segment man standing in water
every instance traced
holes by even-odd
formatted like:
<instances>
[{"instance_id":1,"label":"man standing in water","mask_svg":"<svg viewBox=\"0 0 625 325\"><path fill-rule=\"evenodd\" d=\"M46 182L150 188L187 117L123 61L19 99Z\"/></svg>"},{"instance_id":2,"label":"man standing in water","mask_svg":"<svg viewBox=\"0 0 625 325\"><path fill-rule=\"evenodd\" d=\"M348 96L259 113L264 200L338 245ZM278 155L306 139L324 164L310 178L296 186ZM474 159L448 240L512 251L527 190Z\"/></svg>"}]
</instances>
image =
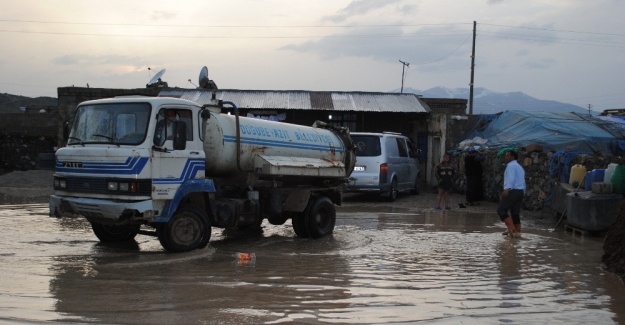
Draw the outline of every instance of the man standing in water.
<instances>
[{"instance_id":1,"label":"man standing in water","mask_svg":"<svg viewBox=\"0 0 625 325\"><path fill-rule=\"evenodd\" d=\"M498 215L508 228L503 234L513 238L520 236L521 229L520 212L526 186L524 169L517 162L518 156L517 152L512 150L506 150L504 159L507 164L504 173L504 189L497 210ZM510 215L507 214L509 210Z\"/></svg>"}]
</instances>

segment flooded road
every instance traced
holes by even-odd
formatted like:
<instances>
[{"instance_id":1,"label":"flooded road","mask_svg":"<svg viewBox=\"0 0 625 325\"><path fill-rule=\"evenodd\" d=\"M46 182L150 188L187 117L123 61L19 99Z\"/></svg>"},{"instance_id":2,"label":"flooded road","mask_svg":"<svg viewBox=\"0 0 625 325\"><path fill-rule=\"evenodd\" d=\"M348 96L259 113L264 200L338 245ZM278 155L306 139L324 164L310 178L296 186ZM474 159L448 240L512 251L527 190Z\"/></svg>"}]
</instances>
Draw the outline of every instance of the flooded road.
<instances>
[{"instance_id":1,"label":"flooded road","mask_svg":"<svg viewBox=\"0 0 625 325\"><path fill-rule=\"evenodd\" d=\"M0 323L181 324L286 324L290 323L329 324L431 323L436 324L524 324L528 323L571 324L625 324L625 288L616 276L604 270L601 264L602 239L574 236L570 233L531 230L520 239L510 239L501 235L503 228L496 215L465 214L458 211L420 213L409 209L399 210L377 209L372 206L339 208L334 236L315 240L296 238L289 223L276 227L265 222L262 232L230 232L215 228L208 248L183 254L165 254L156 238L141 235L130 245L100 245L86 221L49 218L47 204L0 206L2 233L0 237ZM239 261L233 257L236 252L254 252L255 261Z\"/></svg>"}]
</instances>

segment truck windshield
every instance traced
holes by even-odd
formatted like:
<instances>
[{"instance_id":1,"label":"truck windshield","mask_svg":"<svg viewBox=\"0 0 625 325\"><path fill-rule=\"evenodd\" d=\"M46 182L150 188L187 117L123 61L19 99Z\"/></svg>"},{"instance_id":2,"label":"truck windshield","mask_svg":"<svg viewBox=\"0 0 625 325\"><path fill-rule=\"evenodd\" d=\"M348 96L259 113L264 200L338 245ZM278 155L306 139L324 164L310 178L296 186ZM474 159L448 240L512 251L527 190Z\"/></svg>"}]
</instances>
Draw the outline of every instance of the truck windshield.
<instances>
[{"instance_id":1,"label":"truck windshield","mask_svg":"<svg viewBox=\"0 0 625 325\"><path fill-rule=\"evenodd\" d=\"M136 145L142 143L146 137L151 107L149 103L116 103L114 104L101 104L80 106L77 110L73 125L70 131L68 144L107 143L111 143L117 145Z\"/></svg>"}]
</instances>

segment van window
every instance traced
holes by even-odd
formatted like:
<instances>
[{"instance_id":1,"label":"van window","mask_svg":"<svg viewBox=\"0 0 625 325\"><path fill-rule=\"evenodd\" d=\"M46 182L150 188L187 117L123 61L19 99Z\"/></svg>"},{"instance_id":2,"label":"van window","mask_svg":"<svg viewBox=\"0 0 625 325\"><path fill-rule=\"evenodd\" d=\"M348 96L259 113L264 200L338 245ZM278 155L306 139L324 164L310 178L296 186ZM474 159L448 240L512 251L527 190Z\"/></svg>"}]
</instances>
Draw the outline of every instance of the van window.
<instances>
[{"instance_id":1,"label":"van window","mask_svg":"<svg viewBox=\"0 0 625 325\"><path fill-rule=\"evenodd\" d=\"M399 150L399 156L402 157L408 157L408 153L406 147L405 140L402 138L396 138L397 145Z\"/></svg>"},{"instance_id":2,"label":"van window","mask_svg":"<svg viewBox=\"0 0 625 325\"><path fill-rule=\"evenodd\" d=\"M397 157L399 156L399 152L398 145L396 138L392 137L388 137L386 140L386 146L387 156L390 157Z\"/></svg>"},{"instance_id":3,"label":"van window","mask_svg":"<svg viewBox=\"0 0 625 325\"><path fill-rule=\"evenodd\" d=\"M409 153L409 157L412 158L419 158L416 151L414 146L412 142L410 140L406 140L408 148Z\"/></svg>"},{"instance_id":4,"label":"van window","mask_svg":"<svg viewBox=\"0 0 625 325\"><path fill-rule=\"evenodd\" d=\"M352 136L352 139L356 147L356 156L367 157L381 156L381 151L380 138L376 136Z\"/></svg>"}]
</instances>

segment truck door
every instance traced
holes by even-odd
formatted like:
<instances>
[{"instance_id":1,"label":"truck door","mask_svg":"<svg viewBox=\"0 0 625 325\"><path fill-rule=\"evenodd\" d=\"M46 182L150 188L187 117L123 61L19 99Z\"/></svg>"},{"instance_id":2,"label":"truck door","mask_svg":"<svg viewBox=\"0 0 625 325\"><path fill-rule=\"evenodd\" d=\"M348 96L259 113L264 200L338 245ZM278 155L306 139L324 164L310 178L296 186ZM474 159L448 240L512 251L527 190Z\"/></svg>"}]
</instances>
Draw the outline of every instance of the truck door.
<instances>
[{"instance_id":1,"label":"truck door","mask_svg":"<svg viewBox=\"0 0 625 325\"><path fill-rule=\"evenodd\" d=\"M180 185L187 180L204 177L204 154L202 142L199 136L198 114L194 115L192 110L178 107L164 107L158 112L154 138L152 173L154 191L153 198L157 200L162 199L172 199ZM175 145L177 138L179 143Z\"/></svg>"}]
</instances>

